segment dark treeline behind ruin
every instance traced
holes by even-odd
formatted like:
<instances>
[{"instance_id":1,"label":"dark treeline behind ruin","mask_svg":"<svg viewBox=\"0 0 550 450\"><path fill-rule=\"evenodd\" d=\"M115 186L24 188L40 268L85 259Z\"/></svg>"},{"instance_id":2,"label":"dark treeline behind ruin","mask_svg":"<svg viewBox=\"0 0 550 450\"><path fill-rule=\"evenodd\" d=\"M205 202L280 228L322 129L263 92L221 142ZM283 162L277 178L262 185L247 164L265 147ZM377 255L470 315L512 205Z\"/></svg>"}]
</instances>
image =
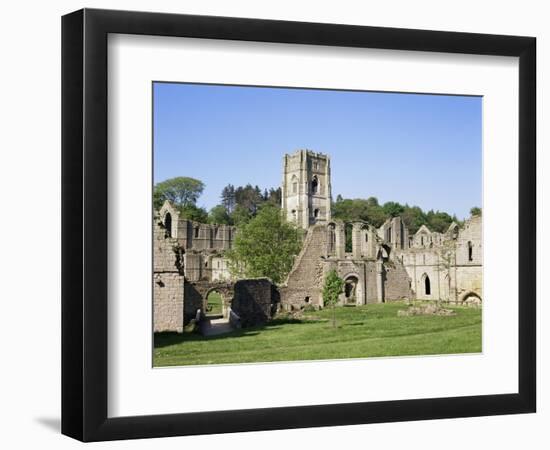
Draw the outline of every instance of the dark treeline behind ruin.
<instances>
[{"instance_id":1,"label":"dark treeline behind ruin","mask_svg":"<svg viewBox=\"0 0 550 450\"><path fill-rule=\"evenodd\" d=\"M262 188L249 184L242 186L235 186L231 184L226 185L220 194L220 204L214 207L209 211L202 207L197 206L197 201L206 186L199 180L187 177L177 177L156 184L154 190L154 206L158 209L166 199L172 202L180 211L183 217L192 220L205 223L213 223L235 225L244 225L256 216L262 206L267 205L281 208L281 188ZM366 199L345 199L340 194L332 204L332 219L349 222L356 221L365 221L376 227L380 226L390 217L401 216L410 233L414 233L423 225L428 226L432 231L445 232L452 222L462 223L456 217L445 212L429 210L424 212L420 207L391 201L379 205L378 198L370 197ZM472 207L471 215L480 215L482 210L478 207Z\"/></svg>"}]
</instances>

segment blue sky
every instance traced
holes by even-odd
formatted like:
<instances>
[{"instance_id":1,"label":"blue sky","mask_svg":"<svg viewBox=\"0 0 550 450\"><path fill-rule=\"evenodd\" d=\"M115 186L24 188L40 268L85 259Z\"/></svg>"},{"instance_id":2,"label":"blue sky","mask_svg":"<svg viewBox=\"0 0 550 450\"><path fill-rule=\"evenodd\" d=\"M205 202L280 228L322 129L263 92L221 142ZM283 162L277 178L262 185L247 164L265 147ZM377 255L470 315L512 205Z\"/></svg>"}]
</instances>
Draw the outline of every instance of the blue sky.
<instances>
[{"instance_id":1,"label":"blue sky","mask_svg":"<svg viewBox=\"0 0 550 450\"><path fill-rule=\"evenodd\" d=\"M253 87L167 83L154 83L154 183L176 176L190 176L201 180L207 185L197 204L209 209L218 204L221 191L225 185L259 185L262 189L281 185L282 156L302 147L331 155L333 199L339 194L346 198L366 198L374 195L382 203L390 200L455 214L461 219L468 216L471 206L481 206L481 174L482 170L481 111L482 99L478 97Z\"/></svg>"}]
</instances>

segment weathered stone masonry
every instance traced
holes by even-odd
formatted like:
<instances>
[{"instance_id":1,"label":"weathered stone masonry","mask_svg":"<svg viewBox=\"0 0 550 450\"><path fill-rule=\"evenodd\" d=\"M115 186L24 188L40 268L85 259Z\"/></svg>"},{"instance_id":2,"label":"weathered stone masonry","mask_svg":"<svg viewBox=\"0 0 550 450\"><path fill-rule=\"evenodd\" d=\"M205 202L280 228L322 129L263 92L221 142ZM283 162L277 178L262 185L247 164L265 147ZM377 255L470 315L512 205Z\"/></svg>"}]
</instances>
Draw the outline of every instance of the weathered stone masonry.
<instances>
[{"instance_id":1,"label":"weathered stone masonry","mask_svg":"<svg viewBox=\"0 0 550 450\"><path fill-rule=\"evenodd\" d=\"M345 280L345 287L340 299L340 304L355 305L406 299L441 300L457 303L482 303L482 220L480 216L470 217L461 228L454 222L445 233L432 232L424 225L412 236L399 216L389 219L377 229L365 222L346 223L331 219L331 202L330 157L303 149L291 155L285 155L283 162L282 205L284 217L307 231L303 246L284 284L278 288L267 279L234 281L229 272L224 252L231 249L236 230L233 226L204 224L180 218L179 212L168 201L163 205L154 220L154 331L182 331L185 324L197 316L197 311L204 313L208 293L215 290L223 296L223 314L227 315L230 308L239 315L244 326L262 323L270 319L279 306L291 310L308 306L323 307L322 288L326 274L333 269ZM351 247L346 247L346 241L351 242Z\"/></svg>"}]
</instances>

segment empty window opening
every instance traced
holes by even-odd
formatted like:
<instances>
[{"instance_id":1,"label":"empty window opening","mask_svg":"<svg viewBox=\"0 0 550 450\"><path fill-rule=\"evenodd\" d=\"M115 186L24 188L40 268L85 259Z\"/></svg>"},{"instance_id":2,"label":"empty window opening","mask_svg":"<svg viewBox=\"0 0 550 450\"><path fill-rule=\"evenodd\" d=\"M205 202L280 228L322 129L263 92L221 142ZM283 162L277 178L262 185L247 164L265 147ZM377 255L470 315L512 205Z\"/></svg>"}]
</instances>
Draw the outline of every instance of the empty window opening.
<instances>
[{"instance_id":1,"label":"empty window opening","mask_svg":"<svg viewBox=\"0 0 550 450\"><path fill-rule=\"evenodd\" d=\"M316 194L318 193L318 189L319 185L317 177L314 177L311 184L311 188L312 194Z\"/></svg>"},{"instance_id":2,"label":"empty window opening","mask_svg":"<svg viewBox=\"0 0 550 450\"><path fill-rule=\"evenodd\" d=\"M425 294L426 295L428 296L431 295L431 289L430 280L428 276L426 275L424 280Z\"/></svg>"},{"instance_id":3,"label":"empty window opening","mask_svg":"<svg viewBox=\"0 0 550 450\"><path fill-rule=\"evenodd\" d=\"M468 241L468 261L473 261L473 246L471 241Z\"/></svg>"},{"instance_id":4,"label":"empty window opening","mask_svg":"<svg viewBox=\"0 0 550 450\"><path fill-rule=\"evenodd\" d=\"M350 253L352 252L353 241L352 239L353 225L350 223L346 223L344 228L345 236L345 252Z\"/></svg>"},{"instance_id":5,"label":"empty window opening","mask_svg":"<svg viewBox=\"0 0 550 450\"><path fill-rule=\"evenodd\" d=\"M195 227L194 232L194 237L197 238L199 237L199 227Z\"/></svg>"},{"instance_id":6,"label":"empty window opening","mask_svg":"<svg viewBox=\"0 0 550 450\"><path fill-rule=\"evenodd\" d=\"M165 236L168 237L172 237L172 218L170 213L166 213L165 218L164 224L165 226Z\"/></svg>"},{"instance_id":7,"label":"empty window opening","mask_svg":"<svg viewBox=\"0 0 550 450\"><path fill-rule=\"evenodd\" d=\"M318 218L319 216L320 211L318 208L314 210L314 218Z\"/></svg>"},{"instance_id":8,"label":"empty window opening","mask_svg":"<svg viewBox=\"0 0 550 450\"><path fill-rule=\"evenodd\" d=\"M214 290L209 292L205 300L205 308L206 314L211 316L214 315L222 315L224 310L223 305L223 298L220 292Z\"/></svg>"}]
</instances>

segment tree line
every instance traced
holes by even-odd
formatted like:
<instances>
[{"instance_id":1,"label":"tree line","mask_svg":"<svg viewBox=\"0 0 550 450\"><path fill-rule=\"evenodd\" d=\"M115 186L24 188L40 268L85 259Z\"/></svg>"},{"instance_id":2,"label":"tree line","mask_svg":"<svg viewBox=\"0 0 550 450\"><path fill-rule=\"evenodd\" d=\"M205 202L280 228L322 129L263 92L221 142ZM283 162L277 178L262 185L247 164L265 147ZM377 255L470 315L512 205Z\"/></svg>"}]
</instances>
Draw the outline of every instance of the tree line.
<instances>
[{"instance_id":1,"label":"tree line","mask_svg":"<svg viewBox=\"0 0 550 450\"><path fill-rule=\"evenodd\" d=\"M203 207L198 206L197 202L204 190L205 185L202 181L189 177L176 177L158 183L154 186L153 197L154 208L159 209L165 200L169 200L179 211L182 217L191 220L204 223L210 223L234 225L243 225L249 221L258 214L260 208L265 205L280 207L281 201L281 188L262 189L258 186L247 185L243 186L236 186L229 184L223 188L220 197L220 203L208 211Z\"/></svg>"},{"instance_id":2,"label":"tree line","mask_svg":"<svg viewBox=\"0 0 550 450\"><path fill-rule=\"evenodd\" d=\"M225 185L220 194L220 203L208 211L204 208L197 206L197 202L206 185L201 181L190 177L176 177L156 184L154 190L154 204L157 209L161 207L164 201L168 200L178 209L184 218L204 223L212 223L234 225L244 225L257 215L261 207L267 205L280 209L281 203L281 188L262 189L256 185L235 186L231 184ZM376 197L370 197L366 199L345 199L340 194L332 204L332 218L347 222L358 221L365 221L378 228L388 219L392 217L401 216L410 233L414 234L422 225L426 225L431 231L445 232L453 221L461 225L461 221L455 216L445 212L431 210L425 211L418 207L391 201L381 204ZM481 215L481 208L473 207L470 212L473 215Z\"/></svg>"},{"instance_id":3,"label":"tree line","mask_svg":"<svg viewBox=\"0 0 550 450\"><path fill-rule=\"evenodd\" d=\"M346 222L359 221L366 221L375 227L379 227L388 219L394 217L401 216L404 223L412 234L416 233L422 225L426 225L430 230L438 232L445 232L453 221L462 226L462 222L455 215L451 215L445 212L430 210L425 212L419 206L411 206L391 201L385 203L381 205L376 197L370 197L366 199L345 199L338 195L336 200L332 205L332 217ZM477 207L473 207L470 211L471 215L481 215L481 208Z\"/></svg>"}]
</instances>

